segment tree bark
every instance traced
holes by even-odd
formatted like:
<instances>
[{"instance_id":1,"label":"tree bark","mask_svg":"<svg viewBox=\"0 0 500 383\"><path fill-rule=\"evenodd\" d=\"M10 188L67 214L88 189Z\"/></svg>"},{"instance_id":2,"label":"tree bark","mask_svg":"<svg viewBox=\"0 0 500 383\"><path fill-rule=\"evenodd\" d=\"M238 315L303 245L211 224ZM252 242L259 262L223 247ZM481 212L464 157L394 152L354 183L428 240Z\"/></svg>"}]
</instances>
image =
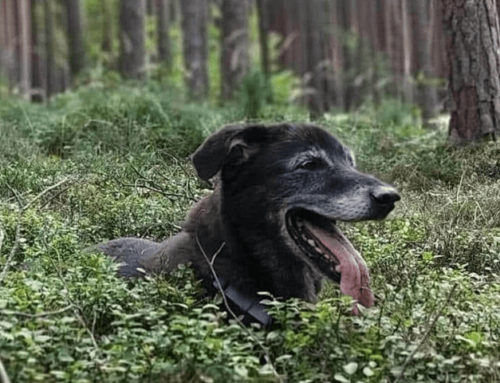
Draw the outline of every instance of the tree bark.
<instances>
[{"instance_id":1,"label":"tree bark","mask_svg":"<svg viewBox=\"0 0 500 383\"><path fill-rule=\"evenodd\" d=\"M7 72L6 67L7 69L6 51L8 44L6 29L6 12L4 2L4 0L0 0L0 76L4 76L7 77Z\"/></svg>"},{"instance_id":2,"label":"tree bark","mask_svg":"<svg viewBox=\"0 0 500 383\"><path fill-rule=\"evenodd\" d=\"M69 47L69 63L71 76L74 78L84 69L85 63L85 53L82 30L81 15L81 7L80 0L66 0L67 24Z\"/></svg>"},{"instance_id":3,"label":"tree bark","mask_svg":"<svg viewBox=\"0 0 500 383\"><path fill-rule=\"evenodd\" d=\"M111 54L113 51L112 43L113 39L113 23L109 22L113 16L110 7L111 6L109 0L101 0L102 20L102 40L101 47L103 51Z\"/></svg>"},{"instance_id":4,"label":"tree bark","mask_svg":"<svg viewBox=\"0 0 500 383\"><path fill-rule=\"evenodd\" d=\"M233 97L236 91L240 88L245 76L248 74L249 64L249 55L248 51L249 47L248 17L247 2L240 0L223 0L221 8L222 12L222 36L221 67L222 77L221 82L222 90L221 95L222 99L229 99Z\"/></svg>"},{"instance_id":5,"label":"tree bark","mask_svg":"<svg viewBox=\"0 0 500 383\"><path fill-rule=\"evenodd\" d=\"M411 19L410 4L407 3L415 0L401 0L401 27L403 39L402 41L403 69L402 88L403 98L404 102L413 103L413 87L411 83L411 64L412 54L411 50L412 46L411 31ZM425 0L418 0L419 2Z\"/></svg>"},{"instance_id":6,"label":"tree bark","mask_svg":"<svg viewBox=\"0 0 500 383\"><path fill-rule=\"evenodd\" d=\"M31 23L31 5L29 0L18 0L17 7L18 5L18 36L19 52L20 82L19 86L21 95L28 100L30 94L31 86L31 33L30 29Z\"/></svg>"},{"instance_id":7,"label":"tree bark","mask_svg":"<svg viewBox=\"0 0 500 383\"><path fill-rule=\"evenodd\" d=\"M157 18L158 26L158 53L160 62L166 63L166 66L170 68L171 64L171 47L169 31L170 17L170 4L169 0L158 0L158 14Z\"/></svg>"},{"instance_id":8,"label":"tree bark","mask_svg":"<svg viewBox=\"0 0 500 383\"><path fill-rule=\"evenodd\" d=\"M44 88L42 80L44 76L43 51L40 41L41 41L40 36L41 33L40 22L37 16L37 7L41 7L37 0L31 0L31 42L32 46L31 51L32 74L31 87L32 87L31 94L31 100L35 102L43 102L44 98Z\"/></svg>"},{"instance_id":9,"label":"tree bark","mask_svg":"<svg viewBox=\"0 0 500 383\"><path fill-rule=\"evenodd\" d=\"M144 76L145 54L145 48L144 43L145 39L144 22L144 18L145 8L142 0L121 0L120 7L120 40L121 46L120 69L121 74L126 78L131 79L140 79Z\"/></svg>"},{"instance_id":10,"label":"tree bark","mask_svg":"<svg viewBox=\"0 0 500 383\"><path fill-rule=\"evenodd\" d=\"M54 57L55 53L54 46L54 27L53 4L52 0L45 0L44 3L45 34L45 70L46 87L45 91L46 97L47 102L54 93L55 87L55 62Z\"/></svg>"},{"instance_id":11,"label":"tree bark","mask_svg":"<svg viewBox=\"0 0 500 383\"><path fill-rule=\"evenodd\" d=\"M4 14L3 19L4 23L3 27L4 37L4 45L2 53L2 60L4 68L4 71L9 81L9 87L12 89L17 83L18 79L15 61L16 51L15 47L16 37L15 28L16 30L15 15L15 4L13 0L3 0L3 7L2 11Z\"/></svg>"},{"instance_id":12,"label":"tree bark","mask_svg":"<svg viewBox=\"0 0 500 383\"><path fill-rule=\"evenodd\" d=\"M346 110L350 110L357 106L360 100L359 89L355 84L355 78L359 72L360 64L356 58L356 54L358 51L359 38L358 13L358 0L339 0L339 12L342 22L342 26L349 39L355 43L355 44L344 43L344 71L347 81L344 88L345 92L345 98L344 96Z\"/></svg>"},{"instance_id":13,"label":"tree bark","mask_svg":"<svg viewBox=\"0 0 500 383\"><path fill-rule=\"evenodd\" d=\"M268 0L257 0L257 8L259 20L259 39L261 55L261 61L262 71L268 80L270 73L269 46L268 37L270 32L269 23Z\"/></svg>"},{"instance_id":14,"label":"tree bark","mask_svg":"<svg viewBox=\"0 0 500 383\"><path fill-rule=\"evenodd\" d=\"M500 56L499 23L495 0L443 0L444 24L447 35L447 52L450 68L449 88L452 99L451 118L449 128L449 137L451 142L456 143L470 142L485 136L494 136L500 132Z\"/></svg>"},{"instance_id":15,"label":"tree bark","mask_svg":"<svg viewBox=\"0 0 500 383\"><path fill-rule=\"evenodd\" d=\"M340 18L338 12L339 7L338 0L333 0L327 3L328 10L327 13L328 21L331 25L331 27L327 29L328 32L326 37L329 48L327 51L327 58L328 56L330 61L331 87L331 101L334 106L340 109L345 109L343 73L344 65L344 56L342 48L342 38L339 33L340 27Z\"/></svg>"},{"instance_id":16,"label":"tree bark","mask_svg":"<svg viewBox=\"0 0 500 383\"><path fill-rule=\"evenodd\" d=\"M180 2L182 17L183 45L184 64L186 72L185 81L191 96L198 99L206 96L208 92L209 82L207 64L208 55L207 44L207 31L208 5L206 0L183 0Z\"/></svg>"},{"instance_id":17,"label":"tree bark","mask_svg":"<svg viewBox=\"0 0 500 383\"><path fill-rule=\"evenodd\" d=\"M435 77L432 59L433 27L434 11L432 5L432 1L428 0L421 0L417 1L412 1L412 8L416 23L415 34L417 52L417 70L420 74L416 77L422 80L418 81L419 89L419 103L423 113L424 125L430 119L436 117L437 113L437 93L436 86L432 83Z\"/></svg>"},{"instance_id":18,"label":"tree bark","mask_svg":"<svg viewBox=\"0 0 500 383\"><path fill-rule=\"evenodd\" d=\"M154 0L146 0L146 7L147 15L149 16L153 16L155 12L155 5Z\"/></svg>"}]
</instances>

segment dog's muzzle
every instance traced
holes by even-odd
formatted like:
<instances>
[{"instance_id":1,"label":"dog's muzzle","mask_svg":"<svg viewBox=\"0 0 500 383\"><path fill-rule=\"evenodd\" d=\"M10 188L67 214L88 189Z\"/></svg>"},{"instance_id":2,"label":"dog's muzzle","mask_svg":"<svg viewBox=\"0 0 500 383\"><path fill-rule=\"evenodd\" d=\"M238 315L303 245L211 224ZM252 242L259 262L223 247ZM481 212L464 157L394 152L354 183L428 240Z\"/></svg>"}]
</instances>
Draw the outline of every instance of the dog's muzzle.
<instances>
[{"instance_id":1,"label":"dog's muzzle","mask_svg":"<svg viewBox=\"0 0 500 383\"><path fill-rule=\"evenodd\" d=\"M399 201L401 198L396 189L392 187L384 185L380 185L370 189L369 193L373 208L373 219L383 219L393 210L395 206L395 202Z\"/></svg>"}]
</instances>

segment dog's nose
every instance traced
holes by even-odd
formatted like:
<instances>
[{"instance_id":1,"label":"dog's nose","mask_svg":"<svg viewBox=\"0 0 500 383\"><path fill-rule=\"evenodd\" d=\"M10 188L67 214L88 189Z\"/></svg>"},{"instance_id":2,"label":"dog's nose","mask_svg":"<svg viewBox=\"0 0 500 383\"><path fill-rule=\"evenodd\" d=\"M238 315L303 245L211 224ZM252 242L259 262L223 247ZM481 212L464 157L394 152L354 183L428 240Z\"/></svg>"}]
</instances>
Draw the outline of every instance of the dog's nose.
<instances>
[{"instance_id":1,"label":"dog's nose","mask_svg":"<svg viewBox=\"0 0 500 383\"><path fill-rule=\"evenodd\" d=\"M370 193L375 202L380 205L390 205L397 201L401 199L397 191L393 188L389 186L378 186L370 191Z\"/></svg>"}]
</instances>

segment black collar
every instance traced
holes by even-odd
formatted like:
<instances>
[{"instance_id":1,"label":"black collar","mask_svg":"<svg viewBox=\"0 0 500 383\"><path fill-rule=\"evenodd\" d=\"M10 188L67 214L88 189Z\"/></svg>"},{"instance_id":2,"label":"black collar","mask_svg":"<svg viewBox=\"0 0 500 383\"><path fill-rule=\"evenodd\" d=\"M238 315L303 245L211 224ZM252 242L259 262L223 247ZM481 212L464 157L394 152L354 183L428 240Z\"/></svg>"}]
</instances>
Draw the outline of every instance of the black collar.
<instances>
[{"instance_id":1,"label":"black collar","mask_svg":"<svg viewBox=\"0 0 500 383\"><path fill-rule=\"evenodd\" d=\"M264 328L268 328L271 323L271 318L259 300L250 298L237 290L231 285L227 283L224 279L219 277L218 279L224 295L230 301L245 315L249 315L253 320L258 322L263 325ZM214 280L213 285L219 291L219 287L216 280Z\"/></svg>"}]
</instances>

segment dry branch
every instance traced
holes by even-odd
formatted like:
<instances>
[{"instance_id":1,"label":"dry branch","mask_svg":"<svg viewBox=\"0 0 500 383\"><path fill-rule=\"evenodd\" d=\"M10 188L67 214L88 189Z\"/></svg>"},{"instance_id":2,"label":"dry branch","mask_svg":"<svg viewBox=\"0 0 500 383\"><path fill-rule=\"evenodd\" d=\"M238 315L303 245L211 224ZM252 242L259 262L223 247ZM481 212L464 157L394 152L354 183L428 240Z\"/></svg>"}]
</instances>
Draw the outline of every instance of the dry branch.
<instances>
[{"instance_id":1,"label":"dry branch","mask_svg":"<svg viewBox=\"0 0 500 383\"><path fill-rule=\"evenodd\" d=\"M427 340L437 321L441 316L444 310L450 302L458 285L456 282L452 287L443 305L438 312L430 324L428 329L424 336L418 345L408 357L405 362L402 368L400 373L396 379L394 383L398 383L402 379L407 368L410 363L415 355L425 343Z\"/></svg>"},{"instance_id":2,"label":"dry branch","mask_svg":"<svg viewBox=\"0 0 500 383\"><path fill-rule=\"evenodd\" d=\"M46 194L67 182L72 178L68 177L51 186L47 188L41 192L26 204L24 206L17 192L7 183L7 186L17 199L20 210L18 216L15 235L14 240L14 244L3 268L2 273L0 273L0 284L2 283L9 269L13 259L19 247L20 242L21 226L22 218L24 214L29 208L32 204L41 198Z\"/></svg>"}]
</instances>

